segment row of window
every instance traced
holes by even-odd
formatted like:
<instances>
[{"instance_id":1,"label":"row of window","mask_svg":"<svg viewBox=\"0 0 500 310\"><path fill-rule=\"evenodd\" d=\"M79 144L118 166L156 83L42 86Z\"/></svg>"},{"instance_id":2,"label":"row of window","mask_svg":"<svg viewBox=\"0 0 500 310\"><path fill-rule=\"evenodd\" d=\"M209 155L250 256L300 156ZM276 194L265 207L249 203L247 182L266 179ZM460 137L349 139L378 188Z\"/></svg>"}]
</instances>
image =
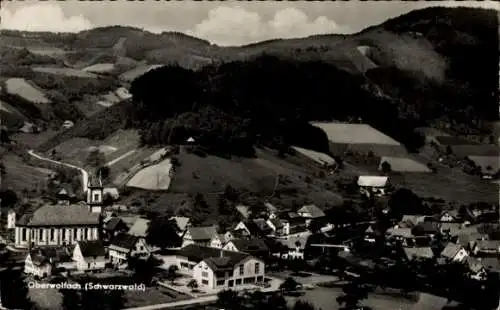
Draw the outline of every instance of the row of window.
<instances>
[{"instance_id":1,"label":"row of window","mask_svg":"<svg viewBox=\"0 0 500 310\"><path fill-rule=\"evenodd\" d=\"M62 229L62 239L65 240L71 235L73 240L81 240L92 239L92 230L89 228L84 228L83 235L81 235L79 239L77 233L77 228L73 228L72 230L66 229ZM38 234L38 241L43 241L47 238L43 238L46 236L45 229L39 229ZM55 241L55 229L53 228L49 230L49 241ZM27 229L22 229L22 233L21 240L23 241L27 241ZM35 230L31 230L31 238L35 240Z\"/></svg>"},{"instance_id":2,"label":"row of window","mask_svg":"<svg viewBox=\"0 0 500 310\"><path fill-rule=\"evenodd\" d=\"M256 274L260 273L261 269L260 268L260 262L259 264L258 262L254 264L254 270L255 274ZM244 265L242 264L243 265L239 265L239 274L240 276L244 274Z\"/></svg>"}]
</instances>

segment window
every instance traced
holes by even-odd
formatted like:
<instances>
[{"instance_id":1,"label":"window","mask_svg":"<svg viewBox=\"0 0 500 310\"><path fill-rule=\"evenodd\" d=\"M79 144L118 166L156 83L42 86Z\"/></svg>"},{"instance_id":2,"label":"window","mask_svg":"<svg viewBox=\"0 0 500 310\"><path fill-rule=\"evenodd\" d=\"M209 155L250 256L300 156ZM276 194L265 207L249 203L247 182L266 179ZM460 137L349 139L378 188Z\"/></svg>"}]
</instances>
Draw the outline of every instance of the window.
<instances>
[{"instance_id":1,"label":"window","mask_svg":"<svg viewBox=\"0 0 500 310\"><path fill-rule=\"evenodd\" d=\"M208 285L209 281L208 283L208 280L203 280L200 282L204 285Z\"/></svg>"},{"instance_id":2,"label":"window","mask_svg":"<svg viewBox=\"0 0 500 310\"><path fill-rule=\"evenodd\" d=\"M74 228L73 231L73 239L76 240L77 238L77 228Z\"/></svg>"},{"instance_id":3,"label":"window","mask_svg":"<svg viewBox=\"0 0 500 310\"><path fill-rule=\"evenodd\" d=\"M241 285L242 283L242 279L237 279L236 278L235 285Z\"/></svg>"},{"instance_id":4,"label":"window","mask_svg":"<svg viewBox=\"0 0 500 310\"><path fill-rule=\"evenodd\" d=\"M85 228L84 233L85 238L84 236L85 239L90 239L89 234L90 236L89 232L89 228Z\"/></svg>"},{"instance_id":5,"label":"window","mask_svg":"<svg viewBox=\"0 0 500 310\"><path fill-rule=\"evenodd\" d=\"M52 227L50 230L50 240L53 241L54 241L55 237L55 231Z\"/></svg>"},{"instance_id":6,"label":"window","mask_svg":"<svg viewBox=\"0 0 500 310\"><path fill-rule=\"evenodd\" d=\"M181 262L180 265L181 268L188 268L189 266L187 263L183 262Z\"/></svg>"},{"instance_id":7,"label":"window","mask_svg":"<svg viewBox=\"0 0 500 310\"><path fill-rule=\"evenodd\" d=\"M100 198L99 200L99 193L94 193L94 197L93 201L95 202L99 202Z\"/></svg>"},{"instance_id":8,"label":"window","mask_svg":"<svg viewBox=\"0 0 500 310\"><path fill-rule=\"evenodd\" d=\"M223 286L225 284L225 280L218 280L216 283L217 286Z\"/></svg>"},{"instance_id":9,"label":"window","mask_svg":"<svg viewBox=\"0 0 500 310\"><path fill-rule=\"evenodd\" d=\"M208 272L202 272L202 277L207 278L208 278Z\"/></svg>"},{"instance_id":10,"label":"window","mask_svg":"<svg viewBox=\"0 0 500 310\"><path fill-rule=\"evenodd\" d=\"M26 241L27 237L27 230L25 228L21 228L22 234L22 238L21 236L22 241Z\"/></svg>"},{"instance_id":11,"label":"window","mask_svg":"<svg viewBox=\"0 0 500 310\"><path fill-rule=\"evenodd\" d=\"M264 277L262 276L258 276L257 278L257 282L262 282L264 279Z\"/></svg>"},{"instance_id":12,"label":"window","mask_svg":"<svg viewBox=\"0 0 500 310\"><path fill-rule=\"evenodd\" d=\"M260 263L256 262L258 263L255 263L255 273L258 274L260 273Z\"/></svg>"},{"instance_id":13,"label":"window","mask_svg":"<svg viewBox=\"0 0 500 310\"><path fill-rule=\"evenodd\" d=\"M244 278L243 283L246 284L250 284L255 282L255 277L246 277L248 278Z\"/></svg>"},{"instance_id":14,"label":"window","mask_svg":"<svg viewBox=\"0 0 500 310\"><path fill-rule=\"evenodd\" d=\"M39 241L42 241L43 240L43 236L44 230L43 229L39 229Z\"/></svg>"},{"instance_id":15,"label":"window","mask_svg":"<svg viewBox=\"0 0 500 310\"><path fill-rule=\"evenodd\" d=\"M239 275L243 275L244 273L244 265L239 265Z\"/></svg>"},{"instance_id":16,"label":"window","mask_svg":"<svg viewBox=\"0 0 500 310\"><path fill-rule=\"evenodd\" d=\"M62 239L66 239L67 237L67 233L66 229L63 228L62 231Z\"/></svg>"}]
</instances>

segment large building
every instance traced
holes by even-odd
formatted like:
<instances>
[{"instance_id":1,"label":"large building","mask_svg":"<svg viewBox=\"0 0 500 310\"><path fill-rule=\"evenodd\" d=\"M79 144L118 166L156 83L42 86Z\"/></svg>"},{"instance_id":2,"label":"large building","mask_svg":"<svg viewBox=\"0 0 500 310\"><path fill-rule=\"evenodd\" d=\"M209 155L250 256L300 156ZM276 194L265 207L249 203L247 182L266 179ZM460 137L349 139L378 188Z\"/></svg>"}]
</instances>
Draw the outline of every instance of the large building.
<instances>
[{"instance_id":1,"label":"large building","mask_svg":"<svg viewBox=\"0 0 500 310\"><path fill-rule=\"evenodd\" d=\"M22 248L49 246L58 246L73 245L80 241L84 241L99 240L101 216L102 194L102 187L95 186L89 187L89 193L87 197L87 203L70 205L66 204L44 205L32 213L23 215L16 223L15 230L15 246Z\"/></svg>"}]
</instances>

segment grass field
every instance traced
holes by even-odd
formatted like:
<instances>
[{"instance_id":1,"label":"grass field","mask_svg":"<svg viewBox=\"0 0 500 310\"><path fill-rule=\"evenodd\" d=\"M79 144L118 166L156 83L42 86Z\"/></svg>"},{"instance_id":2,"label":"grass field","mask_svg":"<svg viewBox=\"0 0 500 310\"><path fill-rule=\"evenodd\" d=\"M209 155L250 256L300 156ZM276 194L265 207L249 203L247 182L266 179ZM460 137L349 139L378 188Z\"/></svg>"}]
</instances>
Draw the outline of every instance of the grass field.
<instances>
[{"instance_id":1,"label":"grass field","mask_svg":"<svg viewBox=\"0 0 500 310\"><path fill-rule=\"evenodd\" d=\"M111 166L110 172L111 178L115 184L119 185L129 177L131 172L132 168L137 165L143 160L147 158L158 150L154 148L140 148L135 152L115 163Z\"/></svg>"},{"instance_id":2,"label":"grass field","mask_svg":"<svg viewBox=\"0 0 500 310\"><path fill-rule=\"evenodd\" d=\"M370 126L365 124L359 124L337 123L332 122L324 123L314 122L312 125L321 129L326 133L329 140L334 143L347 144L372 144L395 145L400 145L400 143Z\"/></svg>"},{"instance_id":3,"label":"grass field","mask_svg":"<svg viewBox=\"0 0 500 310\"><path fill-rule=\"evenodd\" d=\"M7 80L6 79L5 84L7 93L18 96L28 101L35 103L47 104L51 102L45 95L42 91L35 87L29 82L24 79L20 78L11 78Z\"/></svg>"},{"instance_id":4,"label":"grass field","mask_svg":"<svg viewBox=\"0 0 500 310\"><path fill-rule=\"evenodd\" d=\"M150 190L166 190L169 188L171 181L170 175L172 166L170 159L165 159L159 163L145 168L136 173L132 178L127 184L128 187L132 187Z\"/></svg>"},{"instance_id":5,"label":"grass field","mask_svg":"<svg viewBox=\"0 0 500 310\"><path fill-rule=\"evenodd\" d=\"M162 67L164 65L143 65L123 73L119 76L119 79L126 82L130 82L132 81L136 78L146 73L147 72L156 68Z\"/></svg>"},{"instance_id":6,"label":"grass field","mask_svg":"<svg viewBox=\"0 0 500 310\"><path fill-rule=\"evenodd\" d=\"M484 172L488 171L487 167L491 167L491 171L494 172L498 171L500 164L500 157L498 156L469 156L469 159L473 161L474 162L476 166L481 167L482 171Z\"/></svg>"},{"instance_id":7,"label":"grass field","mask_svg":"<svg viewBox=\"0 0 500 310\"><path fill-rule=\"evenodd\" d=\"M380 161L379 170L383 162L389 163L392 171L401 172L432 172L425 164L419 162L414 159L407 157L395 157L383 156Z\"/></svg>"},{"instance_id":8,"label":"grass field","mask_svg":"<svg viewBox=\"0 0 500 310\"><path fill-rule=\"evenodd\" d=\"M44 188L47 178L50 175L51 171L47 169L42 169L31 166L23 162L21 158L11 153L4 155L1 160L4 164L6 169L6 175L2 178L2 188L11 188L16 191L21 191L25 189L30 190L35 190Z\"/></svg>"},{"instance_id":9,"label":"grass field","mask_svg":"<svg viewBox=\"0 0 500 310\"><path fill-rule=\"evenodd\" d=\"M330 165L331 165L335 164L335 160L327 154L315 151L294 146L293 149L298 153L321 165L325 164Z\"/></svg>"},{"instance_id":10,"label":"grass field","mask_svg":"<svg viewBox=\"0 0 500 310\"><path fill-rule=\"evenodd\" d=\"M44 143L52 138L57 135L57 131L51 130L47 130L37 134L21 133L16 133L12 135L12 139L18 144L23 145L29 148L36 148L40 145Z\"/></svg>"},{"instance_id":11,"label":"grass field","mask_svg":"<svg viewBox=\"0 0 500 310\"><path fill-rule=\"evenodd\" d=\"M33 67L32 70L36 72L49 73L47 74L61 75L70 77L91 78L97 78L97 75L93 74L93 73L71 68L46 67Z\"/></svg>"},{"instance_id":12,"label":"grass field","mask_svg":"<svg viewBox=\"0 0 500 310\"><path fill-rule=\"evenodd\" d=\"M180 294L171 290L164 288L147 288L146 291L125 291L125 296L126 304L125 302L126 307L137 307L146 306L154 304L166 303L171 302L189 299L191 297L184 295Z\"/></svg>"},{"instance_id":13,"label":"grass field","mask_svg":"<svg viewBox=\"0 0 500 310\"><path fill-rule=\"evenodd\" d=\"M404 157L408 155L408 153L404 146L400 145L380 144L369 143L357 144L335 143L330 143L330 152L335 155L340 156L350 152L354 153L367 154L371 152L377 156Z\"/></svg>"}]
</instances>

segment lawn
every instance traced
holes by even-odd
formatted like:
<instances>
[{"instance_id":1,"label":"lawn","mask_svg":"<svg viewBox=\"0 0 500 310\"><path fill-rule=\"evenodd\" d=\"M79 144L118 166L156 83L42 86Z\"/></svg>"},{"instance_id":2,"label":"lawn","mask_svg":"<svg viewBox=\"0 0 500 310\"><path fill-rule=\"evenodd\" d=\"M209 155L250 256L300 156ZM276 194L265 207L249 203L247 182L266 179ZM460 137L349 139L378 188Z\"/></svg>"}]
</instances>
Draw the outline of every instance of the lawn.
<instances>
[{"instance_id":1,"label":"lawn","mask_svg":"<svg viewBox=\"0 0 500 310\"><path fill-rule=\"evenodd\" d=\"M1 160L4 164L6 169L6 175L2 179L2 188L11 188L16 191L40 189L44 187L47 179L51 171L34 167L23 162L21 158L12 153L8 153L3 156Z\"/></svg>"},{"instance_id":2,"label":"lawn","mask_svg":"<svg viewBox=\"0 0 500 310\"><path fill-rule=\"evenodd\" d=\"M395 145L399 145L401 144L397 141L368 125L364 124L333 123L335 122L321 123L317 122L312 124L312 125L321 129L326 133L329 140L334 143L347 144L372 144Z\"/></svg>"},{"instance_id":3,"label":"lawn","mask_svg":"<svg viewBox=\"0 0 500 310\"><path fill-rule=\"evenodd\" d=\"M330 165L331 165L335 164L335 160L327 154L318 152L315 151L294 146L293 149L298 153L321 165L325 164Z\"/></svg>"},{"instance_id":4,"label":"lawn","mask_svg":"<svg viewBox=\"0 0 500 310\"><path fill-rule=\"evenodd\" d=\"M44 143L52 138L57 135L57 131L51 130L47 130L36 134L24 133L17 133L12 135L12 139L18 144L28 146L26 147L34 149L36 148L40 145Z\"/></svg>"},{"instance_id":5,"label":"lawn","mask_svg":"<svg viewBox=\"0 0 500 310\"><path fill-rule=\"evenodd\" d=\"M171 302L189 299L190 297L173 291L165 288L158 288L147 288L146 291L125 291L126 307L138 307Z\"/></svg>"},{"instance_id":6,"label":"lawn","mask_svg":"<svg viewBox=\"0 0 500 310\"><path fill-rule=\"evenodd\" d=\"M170 175L172 166L170 159L165 159L159 163L145 168L141 170L133 176L131 180L127 182L127 186L132 187L150 190L166 190L169 188L171 181Z\"/></svg>"},{"instance_id":7,"label":"lawn","mask_svg":"<svg viewBox=\"0 0 500 310\"><path fill-rule=\"evenodd\" d=\"M383 156L380 161L380 163L386 162L390 164L392 171L401 172L431 172L431 170L424 164L414 159L407 157L397 157ZM378 167L381 169L381 166Z\"/></svg>"},{"instance_id":8,"label":"lawn","mask_svg":"<svg viewBox=\"0 0 500 310\"><path fill-rule=\"evenodd\" d=\"M468 156L470 157L468 158L474 162L476 166L481 167L482 171L484 172L488 171L488 167L491 167L491 171L494 172L498 171L500 163L500 157L498 156Z\"/></svg>"},{"instance_id":9,"label":"lawn","mask_svg":"<svg viewBox=\"0 0 500 310\"><path fill-rule=\"evenodd\" d=\"M126 82L130 82L132 81L136 78L148 72L148 71L164 66L162 65L143 65L123 73L119 76L119 79Z\"/></svg>"},{"instance_id":10,"label":"lawn","mask_svg":"<svg viewBox=\"0 0 500 310\"><path fill-rule=\"evenodd\" d=\"M31 82L29 82L22 78L11 78L5 81L5 85L7 93L18 96L30 102L44 104L48 104L51 102L42 91L38 89L38 87L33 86Z\"/></svg>"},{"instance_id":11,"label":"lawn","mask_svg":"<svg viewBox=\"0 0 500 310\"><path fill-rule=\"evenodd\" d=\"M82 69L82 71L96 73L107 73L112 71L115 69L115 65L112 63L97 63Z\"/></svg>"},{"instance_id":12,"label":"lawn","mask_svg":"<svg viewBox=\"0 0 500 310\"><path fill-rule=\"evenodd\" d=\"M70 68L48 67L33 67L32 70L36 72L46 73L50 74L67 76L69 77L90 78L97 78L98 76L90 72L87 72L82 70Z\"/></svg>"}]
</instances>

